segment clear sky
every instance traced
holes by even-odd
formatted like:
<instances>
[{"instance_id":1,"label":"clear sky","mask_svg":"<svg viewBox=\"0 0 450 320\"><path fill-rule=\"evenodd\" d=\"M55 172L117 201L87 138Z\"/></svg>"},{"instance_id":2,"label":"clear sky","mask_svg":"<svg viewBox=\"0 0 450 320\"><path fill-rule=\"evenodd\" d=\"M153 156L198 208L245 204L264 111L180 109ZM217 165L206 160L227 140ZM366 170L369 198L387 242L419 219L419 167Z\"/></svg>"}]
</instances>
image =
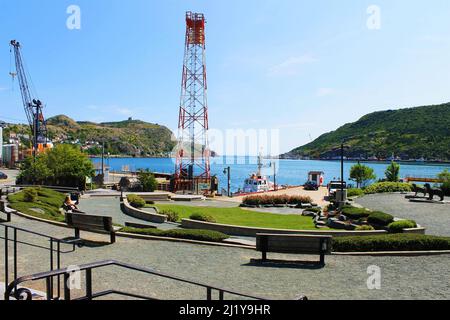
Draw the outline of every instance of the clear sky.
<instances>
[{"instance_id":1,"label":"clear sky","mask_svg":"<svg viewBox=\"0 0 450 320\"><path fill-rule=\"evenodd\" d=\"M210 127L224 130L230 128L280 129L281 151L288 151L346 123L354 121L372 111L450 102L450 2L446 0L351 0L346 1L324 0L315 1L295 0L163 0L57 0L0 0L0 119L11 122L26 121L17 85L11 91L9 39L17 39L22 43L24 58L39 96L46 104L46 117L63 113L77 120L104 121L122 120L130 117L165 125L174 130L177 126L185 27L184 22L185 10L204 12L207 19L207 55L210 119ZM66 27L67 7L74 4L81 8L81 30L70 30ZM366 12L370 5L377 5L380 10L380 29L367 28L367 20L372 16Z\"/></svg>"}]
</instances>

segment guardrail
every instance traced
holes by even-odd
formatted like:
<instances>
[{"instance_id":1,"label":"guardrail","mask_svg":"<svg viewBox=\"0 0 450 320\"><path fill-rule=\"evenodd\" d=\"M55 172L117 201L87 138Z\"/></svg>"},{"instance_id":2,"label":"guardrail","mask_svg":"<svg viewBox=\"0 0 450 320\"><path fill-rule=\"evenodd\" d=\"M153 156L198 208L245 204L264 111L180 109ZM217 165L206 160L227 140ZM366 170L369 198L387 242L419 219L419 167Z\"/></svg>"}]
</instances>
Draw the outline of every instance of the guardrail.
<instances>
[{"instance_id":1,"label":"guardrail","mask_svg":"<svg viewBox=\"0 0 450 320\"><path fill-rule=\"evenodd\" d=\"M145 300L156 300L158 298L112 289L94 292L92 284L92 270L113 266L142 273L156 276L204 288L206 291L205 300L213 300L213 292L217 292L219 300L224 300L225 294L243 298L259 300L268 300L263 298L237 292L193 281L167 274L155 271L154 269L137 266L112 260L108 260L82 265L78 267L77 272L84 272L85 276L85 295L81 297L72 299L71 295L70 280L74 270L64 269L55 270L23 277L17 279L8 285L5 295L5 299L8 300L12 292L23 283L33 281L45 280L46 288L47 300L54 300L52 293L51 280L55 277L59 277L63 276L64 281L64 300L91 300L110 295L120 295ZM17 297L21 300L32 300L32 294L30 289L22 288L17 290L18 294Z\"/></svg>"},{"instance_id":2,"label":"guardrail","mask_svg":"<svg viewBox=\"0 0 450 320\"><path fill-rule=\"evenodd\" d=\"M74 242L64 240L36 232L26 229L8 225L1 225L4 229L4 273L5 285L9 283L10 270L9 269L10 261L9 243L12 242L13 246L12 252L13 278L15 282L18 278L18 244L30 246L39 249L49 251L49 262L50 270L59 269L61 268L61 254L73 252L76 250L76 246ZM24 233L46 239L50 242L48 247L21 241L17 238L19 233ZM18 299L20 292L15 285L12 290L8 292L5 292L5 300L9 300L9 295L13 294ZM57 298L59 298L61 294L61 280L59 276L57 278ZM61 244L67 244L72 246L72 250L66 251L61 251ZM49 283L53 298L54 279L52 276ZM12 237L9 237L11 231Z\"/></svg>"}]
</instances>

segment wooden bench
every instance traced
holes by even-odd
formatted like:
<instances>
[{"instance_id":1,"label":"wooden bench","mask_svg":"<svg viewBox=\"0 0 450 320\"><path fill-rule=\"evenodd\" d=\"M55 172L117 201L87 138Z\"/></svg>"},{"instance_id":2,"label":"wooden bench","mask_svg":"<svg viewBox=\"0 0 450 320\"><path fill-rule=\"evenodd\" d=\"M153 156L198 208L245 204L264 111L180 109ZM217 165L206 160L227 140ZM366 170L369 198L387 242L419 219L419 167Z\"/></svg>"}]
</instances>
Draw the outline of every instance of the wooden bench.
<instances>
[{"instance_id":1,"label":"wooden bench","mask_svg":"<svg viewBox=\"0 0 450 320\"><path fill-rule=\"evenodd\" d=\"M262 252L262 260L263 262L267 261L267 253L270 252L275 253L298 254L315 254L320 255L320 265L325 265L325 255L331 253L331 244L332 236L302 235L291 235L269 234L257 234L256 241L256 250Z\"/></svg>"},{"instance_id":2,"label":"wooden bench","mask_svg":"<svg viewBox=\"0 0 450 320\"><path fill-rule=\"evenodd\" d=\"M116 239L116 233L120 228L113 226L112 219L111 217L98 216L90 215L75 213L71 213L67 212L66 215L66 221L67 225L75 229L75 238L80 240L80 230L89 231L106 232L110 234L110 243L115 243Z\"/></svg>"}]
</instances>

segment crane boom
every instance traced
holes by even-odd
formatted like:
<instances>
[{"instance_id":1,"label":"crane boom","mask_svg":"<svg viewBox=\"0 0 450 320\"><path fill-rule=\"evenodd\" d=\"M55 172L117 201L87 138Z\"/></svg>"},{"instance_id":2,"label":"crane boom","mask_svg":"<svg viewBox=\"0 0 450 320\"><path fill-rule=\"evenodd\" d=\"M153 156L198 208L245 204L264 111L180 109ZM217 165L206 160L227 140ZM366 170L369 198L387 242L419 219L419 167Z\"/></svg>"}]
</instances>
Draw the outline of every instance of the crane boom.
<instances>
[{"instance_id":1,"label":"crane boom","mask_svg":"<svg viewBox=\"0 0 450 320\"><path fill-rule=\"evenodd\" d=\"M38 99L33 97L31 93L23 62L21 51L21 46L19 42L13 39L10 43L11 47L14 52L16 72L14 76L17 76L21 93L24 110L28 120L32 135L32 140L33 156L37 152L46 148L48 143L46 123L43 114L43 103Z\"/></svg>"}]
</instances>

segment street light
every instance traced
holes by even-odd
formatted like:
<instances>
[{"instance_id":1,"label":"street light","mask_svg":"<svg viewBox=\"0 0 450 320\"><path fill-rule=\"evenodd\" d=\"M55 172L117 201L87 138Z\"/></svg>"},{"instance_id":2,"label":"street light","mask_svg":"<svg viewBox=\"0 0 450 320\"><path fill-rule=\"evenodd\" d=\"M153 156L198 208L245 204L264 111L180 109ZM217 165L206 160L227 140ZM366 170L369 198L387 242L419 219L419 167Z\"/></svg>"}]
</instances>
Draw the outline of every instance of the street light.
<instances>
[{"instance_id":1,"label":"street light","mask_svg":"<svg viewBox=\"0 0 450 320\"><path fill-rule=\"evenodd\" d=\"M224 175L225 174L227 174L228 181L227 184L228 188L227 189L228 197L231 197L230 188L231 190L231 167L228 167L223 170Z\"/></svg>"}]
</instances>

